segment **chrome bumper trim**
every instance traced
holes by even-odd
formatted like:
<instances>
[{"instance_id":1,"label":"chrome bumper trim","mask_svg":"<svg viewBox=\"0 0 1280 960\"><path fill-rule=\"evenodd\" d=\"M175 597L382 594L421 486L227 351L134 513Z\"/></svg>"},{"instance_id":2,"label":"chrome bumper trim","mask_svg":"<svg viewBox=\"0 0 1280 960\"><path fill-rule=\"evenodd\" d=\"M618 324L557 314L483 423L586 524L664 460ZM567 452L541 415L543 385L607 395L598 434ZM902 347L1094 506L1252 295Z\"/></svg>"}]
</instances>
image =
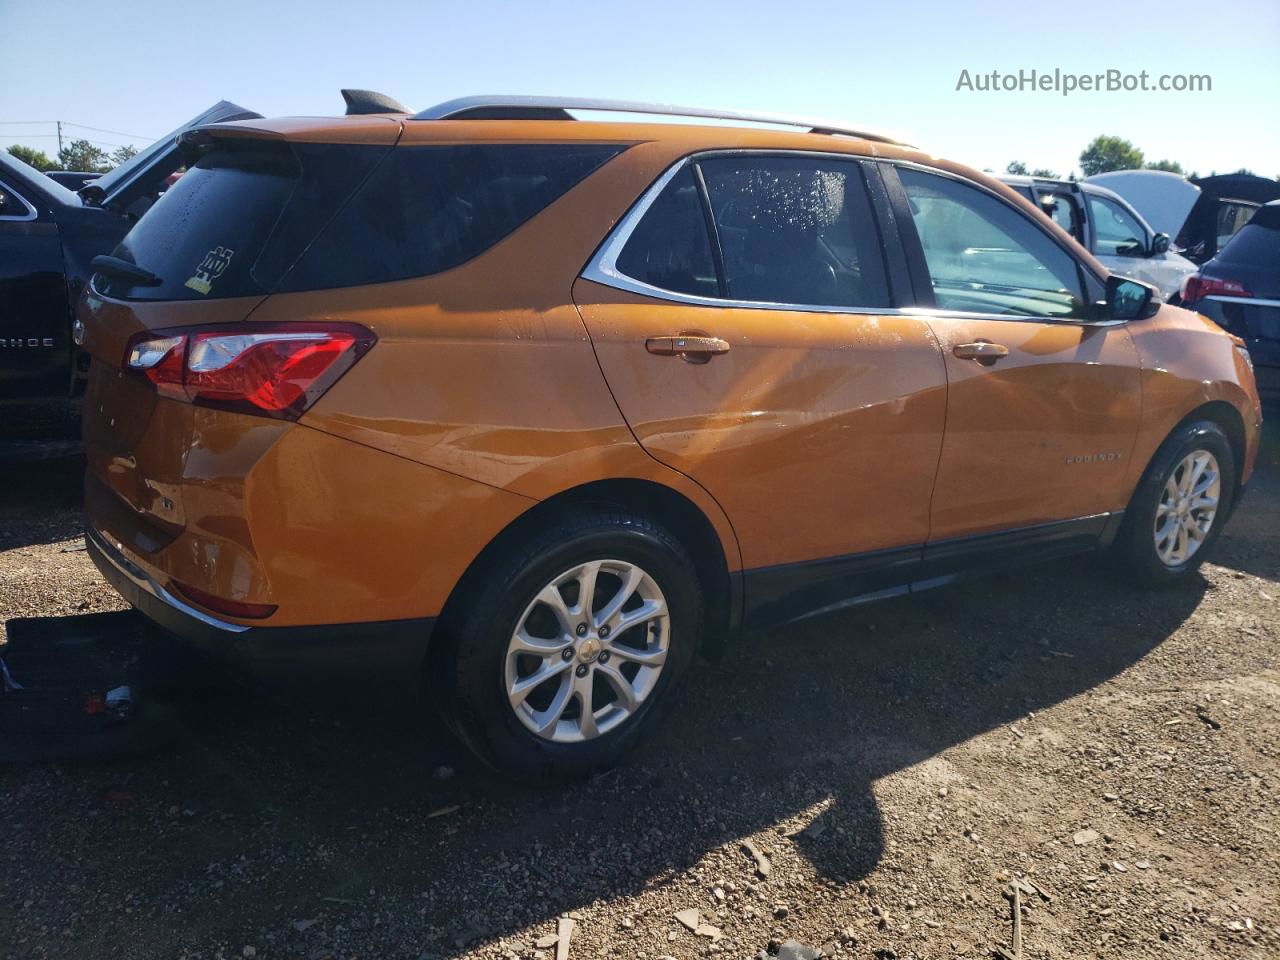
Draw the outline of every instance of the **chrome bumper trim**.
<instances>
[{"instance_id":1,"label":"chrome bumper trim","mask_svg":"<svg viewBox=\"0 0 1280 960\"><path fill-rule=\"evenodd\" d=\"M185 603L151 578L149 574L126 556L121 545L110 540L98 530L88 526L86 536L117 569L140 589L183 614L211 627L228 633L237 634L247 631L250 627L220 620Z\"/></svg>"}]
</instances>

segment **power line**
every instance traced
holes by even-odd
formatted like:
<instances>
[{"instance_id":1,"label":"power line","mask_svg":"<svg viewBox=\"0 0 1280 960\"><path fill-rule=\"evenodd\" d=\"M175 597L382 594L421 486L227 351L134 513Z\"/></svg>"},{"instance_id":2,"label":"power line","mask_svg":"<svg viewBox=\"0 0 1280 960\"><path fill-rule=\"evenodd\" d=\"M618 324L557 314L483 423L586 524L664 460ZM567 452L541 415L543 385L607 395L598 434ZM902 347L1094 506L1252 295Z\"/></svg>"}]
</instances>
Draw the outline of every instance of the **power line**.
<instances>
[{"instance_id":1,"label":"power line","mask_svg":"<svg viewBox=\"0 0 1280 960\"><path fill-rule=\"evenodd\" d=\"M125 146L136 146L136 144L127 144L114 141L108 141L92 138L83 137L78 139L82 139L97 145L118 147ZM42 138L50 139L59 137L57 133L50 133L46 134L15 134L12 138L23 140Z\"/></svg>"},{"instance_id":2,"label":"power line","mask_svg":"<svg viewBox=\"0 0 1280 960\"><path fill-rule=\"evenodd\" d=\"M156 138L143 135L129 133L120 131L94 127L77 123L64 121L64 125L85 129L142 140L150 142L155 140Z\"/></svg>"},{"instance_id":3,"label":"power line","mask_svg":"<svg viewBox=\"0 0 1280 960\"><path fill-rule=\"evenodd\" d=\"M137 134L86 125L68 121L48 120L36 120L34 121L0 121L0 125L12 126L17 125L29 126L34 125L46 125L57 124L121 136L148 142L153 142L157 138ZM30 136L36 136L40 134L26 134Z\"/></svg>"}]
</instances>

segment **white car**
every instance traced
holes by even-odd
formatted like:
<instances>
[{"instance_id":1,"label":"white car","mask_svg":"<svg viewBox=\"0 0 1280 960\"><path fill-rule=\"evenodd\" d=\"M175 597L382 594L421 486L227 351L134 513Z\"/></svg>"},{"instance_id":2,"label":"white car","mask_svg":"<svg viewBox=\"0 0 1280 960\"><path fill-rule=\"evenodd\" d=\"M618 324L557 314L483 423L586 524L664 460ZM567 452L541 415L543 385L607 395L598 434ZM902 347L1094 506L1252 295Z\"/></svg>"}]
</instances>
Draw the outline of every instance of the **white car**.
<instances>
[{"instance_id":1,"label":"white car","mask_svg":"<svg viewBox=\"0 0 1280 960\"><path fill-rule=\"evenodd\" d=\"M1280 186L1273 181L1245 173L1217 175L1192 180L1171 172L1141 169L1108 172L1087 178L1083 183L1104 187L1118 194L1158 230L1166 233L1198 264L1210 259L1250 220L1261 204L1280 198Z\"/></svg>"},{"instance_id":2,"label":"white car","mask_svg":"<svg viewBox=\"0 0 1280 960\"><path fill-rule=\"evenodd\" d=\"M1079 182L1038 177L1009 175L999 178L1035 204L1060 226L1070 233L1113 273L1139 280L1154 286L1165 301L1178 294L1185 278L1197 272L1196 264L1171 249L1169 235L1155 230L1124 198L1110 189L1088 181Z\"/></svg>"}]
</instances>

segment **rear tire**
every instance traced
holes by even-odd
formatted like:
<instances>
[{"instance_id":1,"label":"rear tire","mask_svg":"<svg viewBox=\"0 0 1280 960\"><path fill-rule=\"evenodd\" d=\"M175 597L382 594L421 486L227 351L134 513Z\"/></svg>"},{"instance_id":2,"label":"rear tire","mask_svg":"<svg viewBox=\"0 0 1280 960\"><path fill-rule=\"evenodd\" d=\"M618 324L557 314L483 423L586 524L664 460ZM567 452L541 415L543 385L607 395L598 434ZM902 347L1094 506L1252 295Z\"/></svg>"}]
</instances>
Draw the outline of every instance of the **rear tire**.
<instances>
[{"instance_id":1,"label":"rear tire","mask_svg":"<svg viewBox=\"0 0 1280 960\"><path fill-rule=\"evenodd\" d=\"M487 765L512 777L558 780L579 778L611 765L656 728L691 665L703 630L703 600L696 570L686 550L671 532L645 517L593 505L547 522L469 573L443 619L429 664L428 686L447 726Z\"/></svg>"},{"instance_id":2,"label":"rear tire","mask_svg":"<svg viewBox=\"0 0 1280 960\"><path fill-rule=\"evenodd\" d=\"M1229 515L1236 482L1235 456L1228 438L1218 425L1210 421L1197 421L1179 427L1160 447L1134 493L1115 545L1115 553L1126 573L1140 585L1152 587L1172 584L1187 579L1206 559Z\"/></svg>"}]
</instances>

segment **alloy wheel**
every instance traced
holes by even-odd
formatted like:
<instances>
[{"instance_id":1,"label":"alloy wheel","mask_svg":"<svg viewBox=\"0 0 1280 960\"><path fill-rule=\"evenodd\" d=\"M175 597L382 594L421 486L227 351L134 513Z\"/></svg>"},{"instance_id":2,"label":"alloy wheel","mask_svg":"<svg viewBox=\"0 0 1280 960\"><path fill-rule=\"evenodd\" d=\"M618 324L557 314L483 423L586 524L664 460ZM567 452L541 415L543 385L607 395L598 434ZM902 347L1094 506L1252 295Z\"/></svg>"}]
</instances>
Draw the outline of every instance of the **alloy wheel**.
<instances>
[{"instance_id":1,"label":"alloy wheel","mask_svg":"<svg viewBox=\"0 0 1280 960\"><path fill-rule=\"evenodd\" d=\"M1171 568L1186 563L1202 546L1213 526L1221 494L1221 479L1219 463L1212 453L1200 448L1187 454L1169 475L1157 506L1153 529L1155 548L1160 561Z\"/></svg>"},{"instance_id":2,"label":"alloy wheel","mask_svg":"<svg viewBox=\"0 0 1280 960\"><path fill-rule=\"evenodd\" d=\"M510 706L522 724L540 738L561 743L582 742L606 734L631 718L654 690L669 652L670 622L666 600L656 581L638 565L615 558L586 561L560 574L542 588L524 610L510 638L504 662L504 684Z\"/></svg>"}]
</instances>

